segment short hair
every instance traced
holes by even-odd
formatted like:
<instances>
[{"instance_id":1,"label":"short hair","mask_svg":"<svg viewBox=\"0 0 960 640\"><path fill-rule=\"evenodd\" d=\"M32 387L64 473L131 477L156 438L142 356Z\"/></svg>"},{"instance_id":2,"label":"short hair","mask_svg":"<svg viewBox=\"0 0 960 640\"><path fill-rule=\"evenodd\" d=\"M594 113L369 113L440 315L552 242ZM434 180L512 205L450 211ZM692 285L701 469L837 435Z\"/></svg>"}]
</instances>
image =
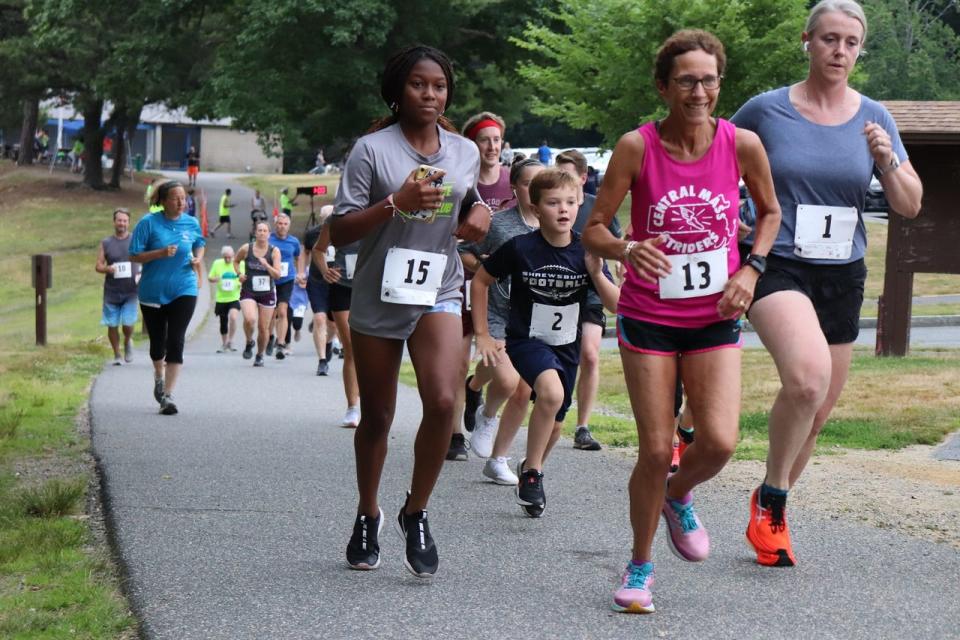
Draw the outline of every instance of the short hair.
<instances>
[{"instance_id":1,"label":"short hair","mask_svg":"<svg viewBox=\"0 0 960 640\"><path fill-rule=\"evenodd\" d=\"M165 180L157 185L153 191L150 198L150 205L161 205L166 199L170 191L176 188L184 189L184 186L179 181L173 180Z\"/></svg>"},{"instance_id":2,"label":"short hair","mask_svg":"<svg viewBox=\"0 0 960 640\"><path fill-rule=\"evenodd\" d=\"M861 5L857 2L853 0L820 0L811 10L808 16L804 30L808 34L813 33L819 24L821 18L824 14L832 12L840 12L859 21L863 28L863 35L861 39L861 44L865 43L868 28L866 15Z\"/></svg>"},{"instance_id":3,"label":"short hair","mask_svg":"<svg viewBox=\"0 0 960 640\"><path fill-rule=\"evenodd\" d=\"M519 182L523 173L527 168L534 167L545 167L537 158L525 158L513 163L510 169L510 184L516 186Z\"/></svg>"},{"instance_id":4,"label":"short hair","mask_svg":"<svg viewBox=\"0 0 960 640\"><path fill-rule=\"evenodd\" d=\"M587 174L588 164L585 156L579 151L575 149L569 149L557 155L555 162L556 166L563 163L570 163L574 164L578 175L583 176Z\"/></svg>"},{"instance_id":5,"label":"short hair","mask_svg":"<svg viewBox=\"0 0 960 640\"><path fill-rule=\"evenodd\" d=\"M127 216L128 218L130 217L130 213L128 209L124 208L116 208L113 213L112 217L114 221L115 221L118 214L122 214Z\"/></svg>"},{"instance_id":6,"label":"short hair","mask_svg":"<svg viewBox=\"0 0 960 640\"><path fill-rule=\"evenodd\" d=\"M390 57L386 63L381 77L381 97L392 111L398 111L400 106L405 84L413 67L422 59L430 59L438 64L446 77L447 85L446 103L442 106L442 110L446 110L453 103L455 83L452 63L445 53L435 48L423 45L412 45L399 50Z\"/></svg>"},{"instance_id":7,"label":"short hair","mask_svg":"<svg viewBox=\"0 0 960 640\"><path fill-rule=\"evenodd\" d=\"M491 120L497 124L500 130L501 136L505 133L505 121L498 115L488 111L483 111L470 117L463 125L461 131L462 135L474 140L476 135L470 136L471 131L476 125L485 120Z\"/></svg>"},{"instance_id":8,"label":"short hair","mask_svg":"<svg viewBox=\"0 0 960 640\"><path fill-rule=\"evenodd\" d=\"M654 78L658 85L667 86L672 72L675 58L691 51L701 50L708 54L712 55L716 58L718 75L723 75L726 64L726 57L723 45L717 37L711 33L700 29L686 29L677 32L670 36L661 46L656 55L654 67Z\"/></svg>"},{"instance_id":9,"label":"short hair","mask_svg":"<svg viewBox=\"0 0 960 640\"><path fill-rule=\"evenodd\" d=\"M547 190L563 188L569 188L576 191L580 186L577 180L569 174L561 170L548 168L538 173L531 182L529 189L532 204L539 204L542 192Z\"/></svg>"},{"instance_id":10,"label":"short hair","mask_svg":"<svg viewBox=\"0 0 960 640\"><path fill-rule=\"evenodd\" d=\"M221 257L225 256L228 252L232 254L235 253L233 248L229 245L223 245L221 249Z\"/></svg>"},{"instance_id":11,"label":"short hair","mask_svg":"<svg viewBox=\"0 0 960 640\"><path fill-rule=\"evenodd\" d=\"M269 232L270 228L270 227L266 220L257 220L254 224L254 233L258 227L262 225L266 227Z\"/></svg>"}]
</instances>

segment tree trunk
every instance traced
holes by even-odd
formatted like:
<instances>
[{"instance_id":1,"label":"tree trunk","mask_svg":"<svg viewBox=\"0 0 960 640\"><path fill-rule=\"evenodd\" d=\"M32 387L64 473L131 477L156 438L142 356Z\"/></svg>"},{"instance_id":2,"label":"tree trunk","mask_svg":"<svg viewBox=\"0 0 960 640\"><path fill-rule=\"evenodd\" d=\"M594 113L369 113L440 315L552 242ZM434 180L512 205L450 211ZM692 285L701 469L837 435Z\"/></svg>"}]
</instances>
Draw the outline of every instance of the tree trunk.
<instances>
[{"instance_id":1,"label":"tree trunk","mask_svg":"<svg viewBox=\"0 0 960 640\"><path fill-rule=\"evenodd\" d=\"M23 117L20 138L20 147L17 162L17 166L22 166L32 164L35 156L34 151L34 138L38 123L39 111L39 100L33 97L29 97L23 101Z\"/></svg>"},{"instance_id":2,"label":"tree trunk","mask_svg":"<svg viewBox=\"0 0 960 640\"><path fill-rule=\"evenodd\" d=\"M116 150L110 186L119 189L127 159L127 140L132 145L133 140L139 120L142 108L131 108L127 107L121 112L114 112L118 115L114 119L117 133L114 146Z\"/></svg>"},{"instance_id":3,"label":"tree trunk","mask_svg":"<svg viewBox=\"0 0 960 640\"><path fill-rule=\"evenodd\" d=\"M94 189L100 190L106 188L103 179L102 161L103 147L103 133L101 129L101 120L103 103L102 99L89 99L81 101L84 124L83 134L86 157L84 184Z\"/></svg>"}]
</instances>

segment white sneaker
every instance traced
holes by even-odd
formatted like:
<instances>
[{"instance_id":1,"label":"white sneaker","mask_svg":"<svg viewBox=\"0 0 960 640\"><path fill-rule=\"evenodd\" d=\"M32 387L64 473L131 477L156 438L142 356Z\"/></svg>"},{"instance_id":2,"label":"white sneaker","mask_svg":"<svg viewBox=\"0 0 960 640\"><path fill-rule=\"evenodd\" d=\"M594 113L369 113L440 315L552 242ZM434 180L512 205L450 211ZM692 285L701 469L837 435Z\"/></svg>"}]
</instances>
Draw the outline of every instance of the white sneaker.
<instances>
[{"instance_id":1,"label":"white sneaker","mask_svg":"<svg viewBox=\"0 0 960 640\"><path fill-rule=\"evenodd\" d=\"M518 482L518 478L511 470L508 463L509 458L500 456L502 457L489 458L484 465L482 472L485 477L500 485L516 485Z\"/></svg>"},{"instance_id":2,"label":"white sneaker","mask_svg":"<svg viewBox=\"0 0 960 640\"><path fill-rule=\"evenodd\" d=\"M494 440L499 423L499 417L487 418L482 414L483 406L478 408L476 415L476 425L474 430L470 439L471 449L478 457L485 458L489 458L492 453Z\"/></svg>"},{"instance_id":3,"label":"white sneaker","mask_svg":"<svg viewBox=\"0 0 960 640\"><path fill-rule=\"evenodd\" d=\"M354 428L358 426L360 419L360 412L359 407L348 407L343 419L341 426L348 428Z\"/></svg>"}]
</instances>

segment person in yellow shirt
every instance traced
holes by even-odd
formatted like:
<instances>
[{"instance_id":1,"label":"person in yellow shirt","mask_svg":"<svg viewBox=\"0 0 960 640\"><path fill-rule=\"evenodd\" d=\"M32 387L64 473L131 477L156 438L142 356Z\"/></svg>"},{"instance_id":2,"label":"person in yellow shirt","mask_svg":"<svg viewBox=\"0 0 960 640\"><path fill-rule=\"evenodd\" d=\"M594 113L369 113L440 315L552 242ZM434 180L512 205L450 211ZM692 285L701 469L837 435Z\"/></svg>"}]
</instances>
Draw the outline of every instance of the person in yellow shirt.
<instances>
[{"instance_id":1,"label":"person in yellow shirt","mask_svg":"<svg viewBox=\"0 0 960 640\"><path fill-rule=\"evenodd\" d=\"M225 225L227 229L227 238L232 239L231 226L230 209L237 205L230 201L231 189L227 188L221 198L219 205L219 220L218 224L210 233L211 238L215 236L215 232Z\"/></svg>"},{"instance_id":2,"label":"person in yellow shirt","mask_svg":"<svg viewBox=\"0 0 960 640\"><path fill-rule=\"evenodd\" d=\"M216 285L215 305L214 314L219 317L220 328L221 346L217 349L217 353L234 352L238 350L231 345L236 330L237 318L240 311L240 286L239 275L245 272L245 263L241 262L239 266L239 273L235 270L233 262L234 256L234 249L228 245L224 245L221 250L221 257L213 262L209 270L208 280Z\"/></svg>"}]
</instances>

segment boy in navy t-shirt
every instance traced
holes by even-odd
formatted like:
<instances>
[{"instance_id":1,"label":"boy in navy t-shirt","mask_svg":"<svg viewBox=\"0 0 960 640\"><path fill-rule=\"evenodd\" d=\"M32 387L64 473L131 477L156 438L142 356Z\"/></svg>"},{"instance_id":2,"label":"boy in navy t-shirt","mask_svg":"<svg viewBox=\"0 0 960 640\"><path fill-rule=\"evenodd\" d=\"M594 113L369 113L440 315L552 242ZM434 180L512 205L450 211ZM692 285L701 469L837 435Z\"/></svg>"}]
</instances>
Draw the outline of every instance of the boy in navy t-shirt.
<instances>
[{"instance_id":1,"label":"boy in navy t-shirt","mask_svg":"<svg viewBox=\"0 0 960 640\"><path fill-rule=\"evenodd\" d=\"M512 238L491 255L476 274L470 291L478 356L489 366L494 366L506 354L523 379L533 388L535 402L529 425L526 456L518 465L517 501L531 517L540 517L545 506L543 487L543 463L559 436L563 420L571 402L580 354L580 320L589 288L597 292L606 308L615 311L620 291L610 280L602 259L586 254L578 235L572 231L578 208L578 181L560 170L543 170L529 185L531 200L541 225L539 230ZM487 321L487 292L492 283L507 276L511 277L510 310L505 345L490 337Z\"/></svg>"}]
</instances>

